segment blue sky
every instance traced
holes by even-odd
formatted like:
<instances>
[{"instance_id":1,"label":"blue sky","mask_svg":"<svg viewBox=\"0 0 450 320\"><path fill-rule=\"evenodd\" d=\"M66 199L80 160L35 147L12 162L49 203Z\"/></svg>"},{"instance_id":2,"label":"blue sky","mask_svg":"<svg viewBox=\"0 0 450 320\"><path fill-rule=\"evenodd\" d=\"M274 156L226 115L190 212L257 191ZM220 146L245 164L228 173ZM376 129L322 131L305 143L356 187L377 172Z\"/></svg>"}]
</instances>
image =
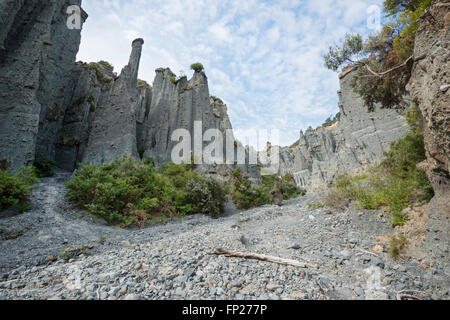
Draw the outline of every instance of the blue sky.
<instances>
[{"instance_id":1,"label":"blue sky","mask_svg":"<svg viewBox=\"0 0 450 320\"><path fill-rule=\"evenodd\" d=\"M366 34L374 32L367 27L367 8L372 5L381 6L383 0L284 0L274 1L252 0L166 0L162 1L144 0L83 0L83 8L90 14L82 32L82 41L78 59L86 62L104 60L111 62L118 73L128 61L132 40L141 36L145 41L139 77L152 84L156 68L169 67L178 75L182 69L189 78L192 74L188 67L194 62L202 62L209 80L211 94L219 97L227 104L231 121L234 129L278 129L280 133L280 145L290 145L298 139L300 130L321 125L328 116L333 115L338 111L337 91L339 87L337 74L326 69L323 65L322 56L330 45L338 41L348 32Z\"/></svg>"}]
</instances>

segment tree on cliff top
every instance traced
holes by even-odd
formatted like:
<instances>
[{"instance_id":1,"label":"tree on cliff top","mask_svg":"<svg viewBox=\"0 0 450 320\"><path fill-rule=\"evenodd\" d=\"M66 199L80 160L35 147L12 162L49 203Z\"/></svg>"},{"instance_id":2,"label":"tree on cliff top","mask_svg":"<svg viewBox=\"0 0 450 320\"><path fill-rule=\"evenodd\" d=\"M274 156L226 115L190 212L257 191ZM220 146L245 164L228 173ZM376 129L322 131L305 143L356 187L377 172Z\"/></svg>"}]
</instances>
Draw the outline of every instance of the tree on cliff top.
<instances>
[{"instance_id":1,"label":"tree on cliff top","mask_svg":"<svg viewBox=\"0 0 450 320\"><path fill-rule=\"evenodd\" d=\"M195 71L196 72L200 72L204 70L204 66L200 63L196 62L198 63L195 63L191 65L191 69Z\"/></svg>"},{"instance_id":2,"label":"tree on cliff top","mask_svg":"<svg viewBox=\"0 0 450 320\"><path fill-rule=\"evenodd\" d=\"M380 104L384 108L392 108L398 106L402 108L406 107L406 103L403 99L406 93L406 86L411 76L415 36L418 26L418 19L431 4L431 0L384 0L384 11L387 21L379 33L370 36L363 42L361 35L346 35L342 44L330 47L328 52L324 57L325 66L331 70L336 71L346 67L354 67L359 68L352 80L351 85L362 98L370 111L374 110L376 104Z\"/></svg>"}]
</instances>

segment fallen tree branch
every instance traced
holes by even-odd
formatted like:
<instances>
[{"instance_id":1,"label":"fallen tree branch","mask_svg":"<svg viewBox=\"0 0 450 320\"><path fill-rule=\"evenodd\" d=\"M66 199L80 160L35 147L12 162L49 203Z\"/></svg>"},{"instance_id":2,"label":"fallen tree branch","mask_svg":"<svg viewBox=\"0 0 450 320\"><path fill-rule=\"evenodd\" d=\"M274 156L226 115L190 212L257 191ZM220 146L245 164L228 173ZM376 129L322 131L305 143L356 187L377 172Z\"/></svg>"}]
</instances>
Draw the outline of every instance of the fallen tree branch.
<instances>
[{"instance_id":1,"label":"fallen tree branch","mask_svg":"<svg viewBox=\"0 0 450 320\"><path fill-rule=\"evenodd\" d=\"M360 65L364 65L369 72L373 75L379 78L381 78L390 73L407 65L411 59L412 60L414 57L415 56L410 56L410 57L403 62L403 63L388 70L381 73L378 73L372 70L367 63L363 62L359 62Z\"/></svg>"},{"instance_id":2,"label":"fallen tree branch","mask_svg":"<svg viewBox=\"0 0 450 320\"><path fill-rule=\"evenodd\" d=\"M366 254L372 255L378 258L382 258L380 256L372 252L357 248L353 248L353 250Z\"/></svg>"},{"instance_id":3,"label":"fallen tree branch","mask_svg":"<svg viewBox=\"0 0 450 320\"><path fill-rule=\"evenodd\" d=\"M408 293L416 293L421 294L421 292L412 290L402 290L397 293L397 300L402 300L406 299L413 300L420 300L421 298L417 296L409 294L405 294Z\"/></svg>"},{"instance_id":4,"label":"fallen tree branch","mask_svg":"<svg viewBox=\"0 0 450 320\"><path fill-rule=\"evenodd\" d=\"M232 257L237 257L249 259L253 259L280 264L293 266L303 268L308 268L315 269L315 266L300 262L295 260L285 259L277 257L260 254L254 253L243 252L233 251L223 248L219 248L214 250L211 254L220 255L224 255Z\"/></svg>"}]
</instances>

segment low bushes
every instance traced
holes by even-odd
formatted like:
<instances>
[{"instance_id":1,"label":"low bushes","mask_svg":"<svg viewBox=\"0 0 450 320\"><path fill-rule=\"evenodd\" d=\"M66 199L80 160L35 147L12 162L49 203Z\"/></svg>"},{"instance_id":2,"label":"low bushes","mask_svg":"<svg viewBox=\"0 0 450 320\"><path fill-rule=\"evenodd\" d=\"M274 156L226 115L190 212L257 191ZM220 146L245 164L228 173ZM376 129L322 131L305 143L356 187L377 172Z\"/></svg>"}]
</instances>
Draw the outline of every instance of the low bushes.
<instances>
[{"instance_id":1,"label":"low bushes","mask_svg":"<svg viewBox=\"0 0 450 320\"><path fill-rule=\"evenodd\" d=\"M269 196L264 189L264 187L256 187L252 186L250 179L244 174L241 169L238 169L233 172L234 178L234 184L231 189L231 193L232 199L237 208L242 209L248 209L254 207L265 205L270 203L270 199Z\"/></svg>"},{"instance_id":2,"label":"low bushes","mask_svg":"<svg viewBox=\"0 0 450 320\"><path fill-rule=\"evenodd\" d=\"M35 158L33 165L35 168L35 172L38 178L43 178L50 177L54 176L54 171L57 166L57 163L53 160L52 160L38 154Z\"/></svg>"},{"instance_id":3,"label":"low bushes","mask_svg":"<svg viewBox=\"0 0 450 320\"><path fill-rule=\"evenodd\" d=\"M124 226L136 225L143 227L147 221L156 218L179 216L196 213L202 213L214 216L222 212L226 199L222 186L216 182L198 175L187 166L170 164L157 169L151 161L135 161L123 157L112 164L96 167L85 165L77 172L73 180L67 183L68 191L68 197L79 206L94 215L104 218L107 222Z\"/></svg>"},{"instance_id":4,"label":"low bushes","mask_svg":"<svg viewBox=\"0 0 450 320\"><path fill-rule=\"evenodd\" d=\"M234 179L235 177L234 185L231 192L233 201L236 206L241 209L246 209L272 203L271 198L272 200L271 194L276 193L280 193L285 201L300 196L302 193L295 183L292 175L287 175L282 177L276 176L262 176L263 186L252 186L251 182L248 177L244 175L241 169L237 169L234 173Z\"/></svg>"},{"instance_id":5,"label":"low bushes","mask_svg":"<svg viewBox=\"0 0 450 320\"><path fill-rule=\"evenodd\" d=\"M204 70L204 66L201 63L197 62L198 63L193 63L191 66L191 70L194 70L196 72L200 72Z\"/></svg>"},{"instance_id":6,"label":"low bushes","mask_svg":"<svg viewBox=\"0 0 450 320\"><path fill-rule=\"evenodd\" d=\"M0 170L0 212L13 206L20 205L20 210L25 211L29 206L29 198L34 184L38 183L39 181L36 176L34 168L30 167L20 169L19 173L13 174L6 170Z\"/></svg>"}]
</instances>

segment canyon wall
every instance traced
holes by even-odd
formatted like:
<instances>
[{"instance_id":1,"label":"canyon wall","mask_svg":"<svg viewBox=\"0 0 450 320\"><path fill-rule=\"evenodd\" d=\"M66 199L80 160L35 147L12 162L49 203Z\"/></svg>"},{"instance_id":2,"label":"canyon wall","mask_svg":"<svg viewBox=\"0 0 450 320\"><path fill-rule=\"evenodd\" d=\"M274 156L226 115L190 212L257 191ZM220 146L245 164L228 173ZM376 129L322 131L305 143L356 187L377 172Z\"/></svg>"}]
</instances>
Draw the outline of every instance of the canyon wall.
<instances>
[{"instance_id":1,"label":"canyon wall","mask_svg":"<svg viewBox=\"0 0 450 320\"><path fill-rule=\"evenodd\" d=\"M333 182L337 176L346 172L355 172L380 161L383 157L384 152L389 150L391 143L403 137L408 132L409 127L401 111L376 108L374 112L368 112L360 96L356 94L350 85L355 69L348 69L340 75L339 107L340 111L340 119L332 125L327 127L321 127L315 130L309 128L305 133L301 132L299 140L292 147L281 148L280 157L280 174L293 174L298 185L305 189L317 189L325 187L328 183Z\"/></svg>"},{"instance_id":2,"label":"canyon wall","mask_svg":"<svg viewBox=\"0 0 450 320\"><path fill-rule=\"evenodd\" d=\"M70 94L69 81L70 75L80 43L80 29L68 29L66 24L67 18L66 9L71 5L80 5L82 0L65 0L61 1L47 0L5 0L0 2L0 159L7 161L10 168L14 171L25 165L32 165L37 150L50 157L55 157L55 137ZM87 17L87 13L81 12L82 23Z\"/></svg>"},{"instance_id":3,"label":"canyon wall","mask_svg":"<svg viewBox=\"0 0 450 320\"><path fill-rule=\"evenodd\" d=\"M428 206L427 244L432 257L438 261L446 263L447 267L450 267L450 257L449 253L450 245L450 142L450 1L434 1L432 5L420 19L420 26L416 36L414 56L416 61L414 65L411 79L408 88L411 94L411 99L420 111L427 158L427 163L425 167L436 194Z\"/></svg>"}]
</instances>

